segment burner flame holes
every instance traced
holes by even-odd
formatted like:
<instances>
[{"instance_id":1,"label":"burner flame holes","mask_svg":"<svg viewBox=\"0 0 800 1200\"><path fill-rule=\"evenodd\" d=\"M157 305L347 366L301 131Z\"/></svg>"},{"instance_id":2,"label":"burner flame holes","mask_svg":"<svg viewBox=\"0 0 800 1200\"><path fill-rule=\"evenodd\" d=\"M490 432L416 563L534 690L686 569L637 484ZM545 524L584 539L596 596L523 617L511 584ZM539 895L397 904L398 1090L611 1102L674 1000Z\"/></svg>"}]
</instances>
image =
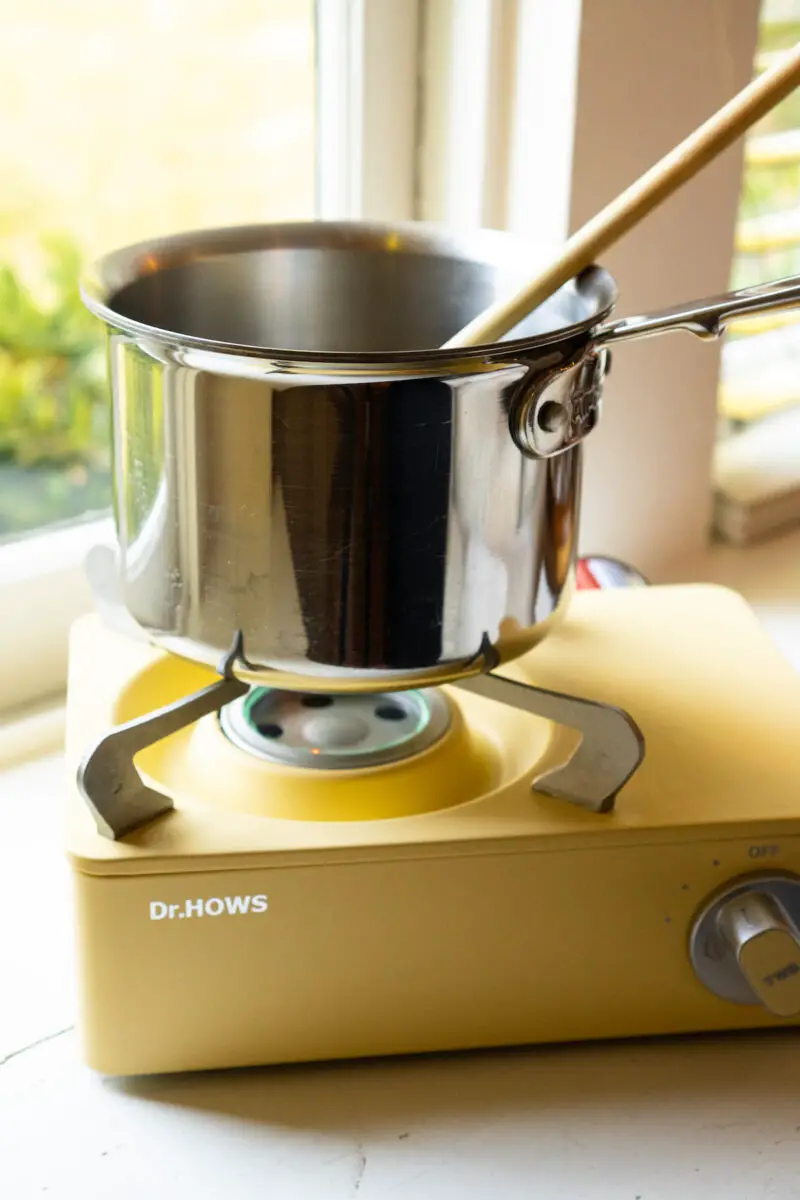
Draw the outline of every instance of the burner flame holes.
<instances>
[{"instance_id":1,"label":"burner flame holes","mask_svg":"<svg viewBox=\"0 0 800 1200\"><path fill-rule=\"evenodd\" d=\"M276 723L265 722L256 725L258 732L264 737L271 739L276 739L282 736L284 731L282 726Z\"/></svg>"},{"instance_id":2,"label":"burner flame holes","mask_svg":"<svg viewBox=\"0 0 800 1200\"><path fill-rule=\"evenodd\" d=\"M228 739L241 749L267 761L288 766L322 769L358 769L379 766L414 756L431 746L442 737L450 726L451 714L449 705L441 693L433 690L370 694L347 693L339 695L289 692L258 687L222 710L219 722Z\"/></svg>"},{"instance_id":3,"label":"burner flame holes","mask_svg":"<svg viewBox=\"0 0 800 1200\"><path fill-rule=\"evenodd\" d=\"M408 715L399 705L393 704L383 704L375 708L375 715L380 719L386 721L398 721L406 719Z\"/></svg>"}]
</instances>

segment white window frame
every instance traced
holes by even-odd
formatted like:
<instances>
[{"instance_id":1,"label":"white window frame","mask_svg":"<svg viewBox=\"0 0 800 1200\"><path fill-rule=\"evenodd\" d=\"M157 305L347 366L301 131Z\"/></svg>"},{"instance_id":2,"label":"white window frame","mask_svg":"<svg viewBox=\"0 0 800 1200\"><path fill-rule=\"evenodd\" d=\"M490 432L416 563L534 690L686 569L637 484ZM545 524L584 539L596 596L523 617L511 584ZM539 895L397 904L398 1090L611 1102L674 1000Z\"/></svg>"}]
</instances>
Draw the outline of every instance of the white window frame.
<instances>
[{"instance_id":1,"label":"white window frame","mask_svg":"<svg viewBox=\"0 0 800 1200\"><path fill-rule=\"evenodd\" d=\"M581 0L464 0L427 0L422 21L422 109L417 218L456 226L502 228L545 244L557 244L566 236L568 224Z\"/></svg>"},{"instance_id":2,"label":"white window frame","mask_svg":"<svg viewBox=\"0 0 800 1200\"><path fill-rule=\"evenodd\" d=\"M419 64L422 0L317 0L317 101L318 147L317 210L320 219L410 220L415 216L416 162L419 110Z\"/></svg>"},{"instance_id":3,"label":"white window frame","mask_svg":"<svg viewBox=\"0 0 800 1200\"><path fill-rule=\"evenodd\" d=\"M112 542L113 528L110 518L104 517L48 529L0 544L0 723L5 715L16 718L27 707L63 693L66 680L68 630L74 620L91 609L91 598L83 567L86 556L94 545Z\"/></svg>"},{"instance_id":4,"label":"white window frame","mask_svg":"<svg viewBox=\"0 0 800 1200\"><path fill-rule=\"evenodd\" d=\"M695 0L672 0L671 5L643 5L637 0L517 0L318 0L318 120L319 126L318 213L322 218L420 219L460 226L493 225L553 243L562 239L572 221L611 197L586 187L594 178L584 159L597 141L606 157L621 154L619 187L632 178L625 151L631 136L626 127L609 129L604 110L606 71L619 87L629 73L639 89L632 106L637 147L648 165L664 151L662 122L647 123L646 114L665 100L657 91L690 30L693 42L723 38L725 64L698 120L714 107L706 104L712 93L721 102L745 81L757 23L758 0L740 0L733 6L698 6ZM82 565L89 547L111 536L108 519L47 531L0 546L0 716L64 691L67 631L74 618L91 607ZM690 516L702 488L708 491L716 379L714 367L694 368L692 352L684 351L686 394L670 397L672 424L686 414L703 443L686 496L684 529L657 534L658 553L670 553L677 539L688 538L688 549L705 536L704 515ZM602 452L588 474L586 510L603 513L602 538L592 525L590 549L621 554L653 570L652 529L626 522L637 505L624 495L614 509L602 502L619 481L620 454ZM727 175L711 170L694 187L694 197L708 196L716 207L703 216L709 292L725 287L725 244L731 254L740 168L729 161ZM642 365L619 386L613 377L607 390L607 408L618 406L611 430L631 462L646 454L651 435L641 417ZM673 238L679 255L687 213L679 206L628 239L636 257L655 238ZM625 47L620 41L629 23L645 11L668 25L656 47ZM637 269L626 242L608 257L621 280ZM660 74L650 93L647 72L633 71L637 53L657 55ZM653 289L657 303L682 300L679 271L669 275L677 291L663 298ZM638 475L638 488L653 488L649 470ZM649 353L650 370L658 371L658 352Z\"/></svg>"}]
</instances>

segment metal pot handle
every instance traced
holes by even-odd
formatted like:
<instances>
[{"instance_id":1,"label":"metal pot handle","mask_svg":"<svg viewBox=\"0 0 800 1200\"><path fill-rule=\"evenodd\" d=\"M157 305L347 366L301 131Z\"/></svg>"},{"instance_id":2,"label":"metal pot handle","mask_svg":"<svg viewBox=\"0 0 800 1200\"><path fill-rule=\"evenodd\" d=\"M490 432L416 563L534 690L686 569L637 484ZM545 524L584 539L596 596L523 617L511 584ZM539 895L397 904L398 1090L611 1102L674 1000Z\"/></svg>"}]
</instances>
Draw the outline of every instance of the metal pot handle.
<instances>
[{"instance_id":1,"label":"metal pot handle","mask_svg":"<svg viewBox=\"0 0 800 1200\"><path fill-rule=\"evenodd\" d=\"M587 353L583 348L575 358L548 371L533 367L523 380L509 409L509 428L515 444L525 456L534 459L547 459L563 453L584 439L595 426L599 417L603 381L610 356L603 348L596 350L590 346Z\"/></svg>"},{"instance_id":2,"label":"metal pot handle","mask_svg":"<svg viewBox=\"0 0 800 1200\"><path fill-rule=\"evenodd\" d=\"M593 330L592 342L606 345L615 342L680 330L686 331L706 340L720 337L724 332L728 321L748 314L800 307L800 275L786 279L684 304L654 313L611 321Z\"/></svg>"}]
</instances>

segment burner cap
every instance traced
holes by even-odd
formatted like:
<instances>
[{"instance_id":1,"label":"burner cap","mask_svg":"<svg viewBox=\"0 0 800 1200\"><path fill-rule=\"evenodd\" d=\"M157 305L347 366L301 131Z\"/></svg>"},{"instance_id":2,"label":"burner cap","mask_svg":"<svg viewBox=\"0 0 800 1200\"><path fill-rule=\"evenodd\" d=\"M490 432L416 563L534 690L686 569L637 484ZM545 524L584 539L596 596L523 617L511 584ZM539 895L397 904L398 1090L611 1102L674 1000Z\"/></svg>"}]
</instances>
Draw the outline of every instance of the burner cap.
<instances>
[{"instance_id":1,"label":"burner cap","mask_svg":"<svg viewBox=\"0 0 800 1200\"><path fill-rule=\"evenodd\" d=\"M435 689L363 694L308 694L258 687L222 709L219 719L223 732L238 747L270 762L290 766L329 770L359 769L384 765L419 753L439 740L450 726L450 709L443 695Z\"/></svg>"}]
</instances>

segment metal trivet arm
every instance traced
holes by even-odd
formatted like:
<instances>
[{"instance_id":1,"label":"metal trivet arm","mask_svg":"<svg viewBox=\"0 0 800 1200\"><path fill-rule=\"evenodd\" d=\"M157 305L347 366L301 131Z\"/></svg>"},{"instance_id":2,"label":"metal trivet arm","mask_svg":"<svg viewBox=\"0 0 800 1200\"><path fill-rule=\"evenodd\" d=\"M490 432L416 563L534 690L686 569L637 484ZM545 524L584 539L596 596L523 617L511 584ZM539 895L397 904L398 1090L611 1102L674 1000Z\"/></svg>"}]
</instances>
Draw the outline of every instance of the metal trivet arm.
<instances>
[{"instance_id":1,"label":"metal trivet arm","mask_svg":"<svg viewBox=\"0 0 800 1200\"><path fill-rule=\"evenodd\" d=\"M241 637L237 639L221 667L222 678L201 690L117 727L102 737L85 757L77 772L78 787L93 816L99 833L113 840L120 839L172 809L174 805L170 798L146 786L133 763L134 756L142 750L233 701L248 691L248 685L232 676L233 665L241 651Z\"/></svg>"},{"instance_id":2,"label":"metal trivet arm","mask_svg":"<svg viewBox=\"0 0 800 1200\"><path fill-rule=\"evenodd\" d=\"M581 735L580 743L567 762L536 777L533 782L535 790L599 813L607 813L613 809L617 793L637 770L645 755L645 740L637 724L624 710L602 703L555 692L510 680L490 672L457 681L455 686L483 697L545 718L555 723L578 731Z\"/></svg>"}]
</instances>

